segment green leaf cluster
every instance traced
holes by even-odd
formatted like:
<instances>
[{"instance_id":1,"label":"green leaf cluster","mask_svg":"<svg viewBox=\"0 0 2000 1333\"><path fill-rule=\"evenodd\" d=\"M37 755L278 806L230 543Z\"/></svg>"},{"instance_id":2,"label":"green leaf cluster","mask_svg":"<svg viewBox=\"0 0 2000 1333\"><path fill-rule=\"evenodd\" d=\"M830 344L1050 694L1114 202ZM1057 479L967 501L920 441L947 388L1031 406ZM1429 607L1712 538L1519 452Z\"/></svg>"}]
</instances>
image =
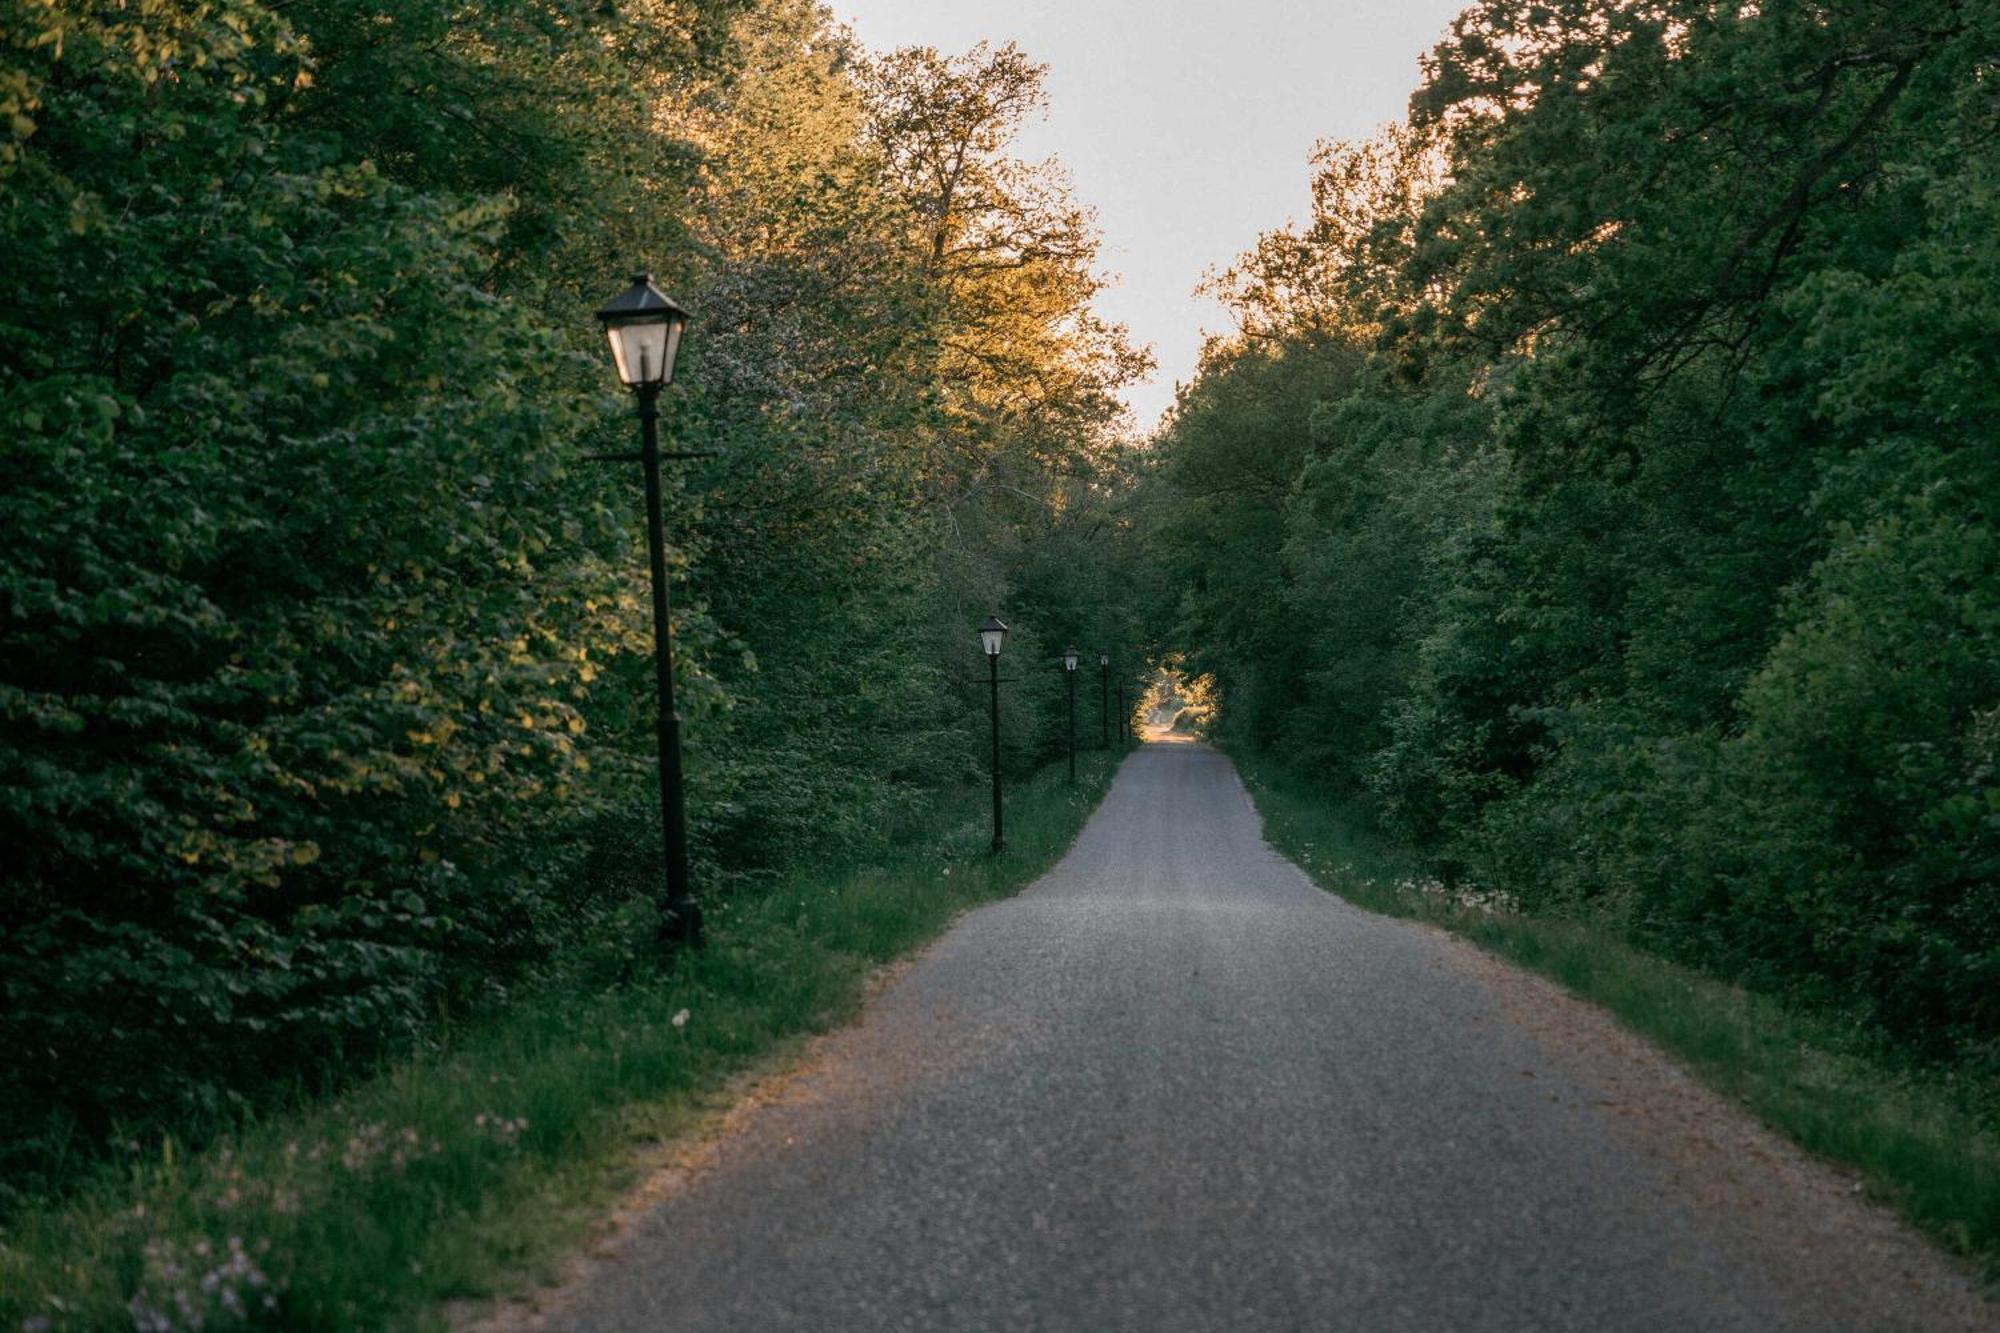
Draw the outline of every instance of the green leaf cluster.
<instances>
[{"instance_id":1,"label":"green leaf cluster","mask_svg":"<svg viewBox=\"0 0 2000 1333\"><path fill-rule=\"evenodd\" d=\"M707 892L733 892L809 856L879 847L943 788L982 779L983 669L971 630L998 606L1031 653L1037 627L1134 643L1115 577L1050 580L1041 547L1066 539L1072 569L1127 487L1114 392L1145 358L1085 311L1098 285L1095 232L1058 173L1013 161L1006 143L1039 94L1040 69L1013 50L872 56L805 0L506 0L502 3L9 0L0 10L0 554L0 998L2 1204L142 1129L201 1136L276 1098L344 1079L535 976L550 956L623 930L658 889L650 608L636 474L582 456L630 447L634 418L614 389L589 312L635 268L650 267L696 314L665 422L673 446L714 454L668 482L676 645L699 872ZM1054 686L1030 669L1009 705L1009 763L1040 761L1058 744ZM979 192L934 198L919 164L942 151L978 165Z\"/></svg>"},{"instance_id":2,"label":"green leaf cluster","mask_svg":"<svg viewBox=\"0 0 2000 1333\"><path fill-rule=\"evenodd\" d=\"M1193 665L1218 677L1227 728L1367 800L1392 831L1426 848L1435 872L1506 892L1532 910L1601 915L1647 946L1757 984L1848 1007L1907 1045L1983 1049L2000 1037L2000 572L1992 526L2000 486L1998 310L2000 10L1959 0L1893 5L1482 2L1467 9L1430 56L1408 120L1369 143L1321 148L1310 223L1269 236L1217 281L1243 332L1213 347L1156 452L1145 536Z\"/></svg>"}]
</instances>

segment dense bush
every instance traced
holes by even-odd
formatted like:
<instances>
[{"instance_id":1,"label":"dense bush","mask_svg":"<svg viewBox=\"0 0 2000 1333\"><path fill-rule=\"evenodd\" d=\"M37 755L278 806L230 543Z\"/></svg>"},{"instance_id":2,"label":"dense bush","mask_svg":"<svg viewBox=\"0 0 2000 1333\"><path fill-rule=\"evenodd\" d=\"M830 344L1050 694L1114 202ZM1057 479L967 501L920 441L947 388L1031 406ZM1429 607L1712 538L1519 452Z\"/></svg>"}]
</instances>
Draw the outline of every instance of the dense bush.
<instances>
[{"instance_id":1,"label":"dense bush","mask_svg":"<svg viewBox=\"0 0 2000 1333\"><path fill-rule=\"evenodd\" d=\"M1533 4L1488 0L1467 10L1430 58L1409 121L1373 143L1322 149L1311 225L1265 238L1221 283L1247 335L1218 345L1181 403L1148 481L1151 550L1178 590L1178 638L1221 685L1225 726L1360 794L1445 873L1503 886L1533 910L1601 913L1653 947L1762 984L1865 1009L1891 1033L1938 1046L2000 1038L2000 770L1993 761L2000 682L2000 587L1991 510L2000 492L2000 308L1994 5ZM1284 456L1233 493L1213 486L1241 451L1282 444Z\"/></svg>"},{"instance_id":2,"label":"dense bush","mask_svg":"<svg viewBox=\"0 0 2000 1333\"><path fill-rule=\"evenodd\" d=\"M669 483L679 656L703 883L721 889L807 856L850 856L893 834L899 813L980 771L974 624L996 605L1023 628L1131 642L1112 578L1053 583L1032 567L1038 547L1103 522L1124 477L1114 389L1144 364L1118 331L1079 317L1096 288L1095 237L1060 179L1008 161L1005 144L1039 97L1040 70L1011 50L869 56L804 0L650 0L614 7L546 0L491 5L13 0L0 10L0 530L0 843L8 849L0 917L0 1160L13 1190L140 1128L199 1133L288 1088L316 1089L506 990L580 932L633 929L632 901L654 892L650 624L633 472L581 460L586 450L629 447L631 408L614 394L589 312L643 257L697 315L667 423L676 444L716 455ZM1024 672L1009 739L1017 763L1046 755L1055 740L1054 686ZM925 155L965 151L982 190L939 201L923 193ZM1007 359L990 373L966 361L972 346Z\"/></svg>"}]
</instances>

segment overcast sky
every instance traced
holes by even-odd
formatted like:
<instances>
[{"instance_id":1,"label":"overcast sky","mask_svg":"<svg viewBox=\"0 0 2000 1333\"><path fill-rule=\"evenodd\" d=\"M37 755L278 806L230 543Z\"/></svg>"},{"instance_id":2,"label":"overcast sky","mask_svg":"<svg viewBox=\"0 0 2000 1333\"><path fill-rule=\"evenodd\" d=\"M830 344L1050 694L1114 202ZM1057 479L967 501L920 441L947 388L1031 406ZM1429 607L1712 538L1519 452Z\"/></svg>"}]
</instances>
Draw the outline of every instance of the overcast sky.
<instances>
[{"instance_id":1,"label":"overcast sky","mask_svg":"<svg viewBox=\"0 0 2000 1333\"><path fill-rule=\"evenodd\" d=\"M1048 117L1028 130L1019 147L1025 157L1057 156L1073 174L1079 199L1097 208L1105 240L1103 263L1123 279L1099 301L1101 314L1128 325L1137 341L1151 344L1160 365L1154 380L1127 395L1141 426L1147 429L1172 401L1175 383L1191 377L1204 326L1217 331L1228 322L1217 307L1192 295L1206 268L1224 264L1253 243L1258 234L1304 215L1309 206L1307 157L1317 139L1363 137L1402 114L1418 76L1418 56L1435 42L1467 0L827 0L872 49L919 44L960 52L982 39L1013 42L1048 67Z\"/></svg>"}]
</instances>

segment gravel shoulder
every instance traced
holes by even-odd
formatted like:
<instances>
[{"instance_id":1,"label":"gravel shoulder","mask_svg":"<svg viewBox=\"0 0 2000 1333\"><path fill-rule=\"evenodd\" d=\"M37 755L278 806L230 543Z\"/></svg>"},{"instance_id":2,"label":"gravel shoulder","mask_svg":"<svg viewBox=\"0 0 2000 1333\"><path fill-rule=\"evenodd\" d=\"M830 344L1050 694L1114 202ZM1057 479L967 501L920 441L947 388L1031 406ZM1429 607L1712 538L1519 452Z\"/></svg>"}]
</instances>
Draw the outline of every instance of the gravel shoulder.
<instances>
[{"instance_id":1,"label":"gravel shoulder","mask_svg":"<svg viewBox=\"0 0 2000 1333\"><path fill-rule=\"evenodd\" d=\"M1263 842L1254 809L1226 758L1198 745L1156 744L1136 752L1066 860L1019 897L972 912L920 957L889 971L859 1023L814 1041L786 1068L744 1081L703 1132L671 1147L560 1287L465 1322L484 1329L1177 1329L1915 1331L2000 1329L1969 1273L1858 1192L1851 1180L1782 1141L1598 1010L1435 929L1369 914L1319 890Z\"/></svg>"}]
</instances>

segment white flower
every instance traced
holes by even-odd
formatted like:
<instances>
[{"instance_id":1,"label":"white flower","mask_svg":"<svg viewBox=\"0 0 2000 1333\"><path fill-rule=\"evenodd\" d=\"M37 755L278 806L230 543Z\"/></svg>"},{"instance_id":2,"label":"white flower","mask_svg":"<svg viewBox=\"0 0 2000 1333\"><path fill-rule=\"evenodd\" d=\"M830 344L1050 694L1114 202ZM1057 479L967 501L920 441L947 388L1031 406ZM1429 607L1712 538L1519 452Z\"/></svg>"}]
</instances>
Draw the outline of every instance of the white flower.
<instances>
[{"instance_id":1,"label":"white flower","mask_svg":"<svg viewBox=\"0 0 2000 1333\"><path fill-rule=\"evenodd\" d=\"M683 1008L674 1014L671 1020L672 1026L678 1029L685 1027L690 1017L690 1010Z\"/></svg>"}]
</instances>

